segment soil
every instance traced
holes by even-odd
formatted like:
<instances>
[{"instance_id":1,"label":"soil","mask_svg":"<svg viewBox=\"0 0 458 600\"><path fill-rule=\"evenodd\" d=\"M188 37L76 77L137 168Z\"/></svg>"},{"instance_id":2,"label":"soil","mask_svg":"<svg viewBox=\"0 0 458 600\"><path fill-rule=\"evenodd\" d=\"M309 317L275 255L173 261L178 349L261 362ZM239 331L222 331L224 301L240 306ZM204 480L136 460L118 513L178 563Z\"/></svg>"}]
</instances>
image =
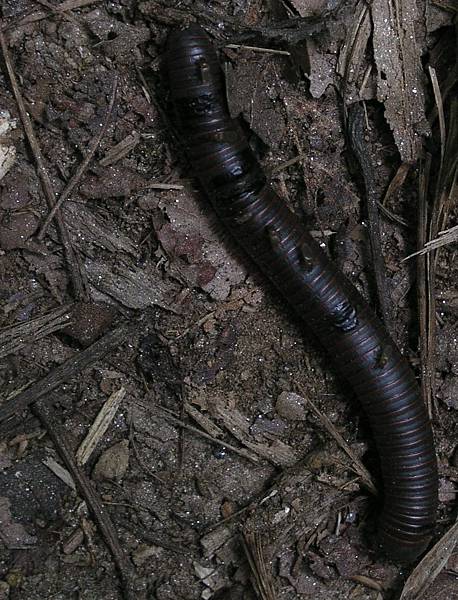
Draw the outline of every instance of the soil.
<instances>
[{"instance_id":1,"label":"soil","mask_svg":"<svg viewBox=\"0 0 458 600\"><path fill-rule=\"evenodd\" d=\"M278 191L377 311L378 305L371 255L364 182L347 138L342 111L368 72L362 95L369 129L365 139L372 164L374 193L382 201L401 164L407 164L405 180L388 198L379 223L389 294L391 332L419 375L421 371L414 260L401 261L417 249L418 181L424 146L432 153L434 166L440 154L439 125L434 119L426 145L421 144L434 103L433 90L422 75L424 94L415 105L415 121L397 121L392 97L376 85L384 47L364 46L358 58L374 69L349 78L343 91L342 59L360 5L350 0L329 2L114 0L2 1L4 33L25 103L56 198L68 184L104 123L108 125L87 169L63 206L62 219L77 260L71 262L63 249L61 233L53 222L42 237L38 234L49 211L35 158L25 134L3 59L0 76L1 186L0 211L0 384L3 403L96 343L122 322L130 325L120 344L40 396L57 428L53 434L40 408L21 410L0 425L0 600L153 598L158 599L388 599L397 597L413 567L394 564L377 548L376 527L379 504L355 472L351 461L317 416L324 414L379 485L377 457L366 420L346 383L334 375L325 352L225 233L195 181L174 130L162 65L167 37L173 29L197 21L213 36L225 66L231 112L243 120L254 148ZM442 247L436 268L437 333L433 419L440 469L440 510L435 542L453 524L458 480L458 309L456 243ZM428 19L415 64L424 70L432 59L443 90L454 63L453 11L445 1L443 8L427 3ZM63 437L111 521L129 574L129 586L124 584L89 503L54 439ZM456 598L457 557L453 554L424 597ZM115 406L93 449L81 460L81 445L106 403ZM456 206L451 205L446 227L456 225ZM82 273L82 292L75 289L74 269ZM268 48L290 54L249 50L238 45ZM378 29L373 40L384 45Z\"/></svg>"}]
</instances>

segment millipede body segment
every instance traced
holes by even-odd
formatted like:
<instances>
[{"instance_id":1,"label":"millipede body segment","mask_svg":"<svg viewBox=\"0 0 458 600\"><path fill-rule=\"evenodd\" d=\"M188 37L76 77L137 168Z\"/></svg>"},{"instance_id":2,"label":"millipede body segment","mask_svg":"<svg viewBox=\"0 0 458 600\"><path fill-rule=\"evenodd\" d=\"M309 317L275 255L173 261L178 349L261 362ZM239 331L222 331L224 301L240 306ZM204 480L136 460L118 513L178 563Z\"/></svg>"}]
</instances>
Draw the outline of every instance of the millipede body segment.
<instances>
[{"instance_id":1,"label":"millipede body segment","mask_svg":"<svg viewBox=\"0 0 458 600\"><path fill-rule=\"evenodd\" d=\"M372 310L356 289L339 271L304 227L300 220L270 186L238 122L230 117L226 101L223 76L216 53L206 33L197 25L184 30L172 33L168 41L167 64L172 101L179 132L196 175L217 214L229 231L329 352L337 369L349 381L367 414L379 454L383 480L384 505L379 522L379 539L385 551L393 560L412 561L426 549L434 529L438 496L437 464L431 425L412 370Z\"/></svg>"}]
</instances>

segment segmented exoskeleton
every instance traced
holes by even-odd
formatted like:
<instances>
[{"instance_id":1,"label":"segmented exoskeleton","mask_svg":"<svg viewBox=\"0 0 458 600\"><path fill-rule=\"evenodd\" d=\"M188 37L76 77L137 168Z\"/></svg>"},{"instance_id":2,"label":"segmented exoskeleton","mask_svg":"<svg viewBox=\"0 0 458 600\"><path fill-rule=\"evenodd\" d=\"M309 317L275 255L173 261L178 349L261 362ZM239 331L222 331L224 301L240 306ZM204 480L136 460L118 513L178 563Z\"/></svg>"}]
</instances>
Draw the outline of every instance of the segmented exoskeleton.
<instances>
[{"instance_id":1,"label":"segmented exoskeleton","mask_svg":"<svg viewBox=\"0 0 458 600\"><path fill-rule=\"evenodd\" d=\"M437 465L431 425L412 370L368 304L337 268L269 184L237 121L231 118L226 103L223 78L216 53L206 33L197 25L170 35L167 54L167 64L171 93L178 129L195 172L215 210L227 228L331 354L336 367L351 384L369 419L380 457L384 490L384 504L379 524L380 542L389 556L399 560L413 560L425 550L432 536L436 515L438 492Z\"/></svg>"}]
</instances>

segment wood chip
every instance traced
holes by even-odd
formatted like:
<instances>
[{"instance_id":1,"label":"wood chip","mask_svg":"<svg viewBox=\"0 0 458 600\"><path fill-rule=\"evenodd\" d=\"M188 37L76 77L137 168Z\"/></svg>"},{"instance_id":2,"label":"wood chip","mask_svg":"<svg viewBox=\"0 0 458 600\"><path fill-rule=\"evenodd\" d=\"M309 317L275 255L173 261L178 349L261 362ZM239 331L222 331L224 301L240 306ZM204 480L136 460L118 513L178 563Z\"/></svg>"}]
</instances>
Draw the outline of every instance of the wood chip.
<instances>
[{"instance_id":1,"label":"wood chip","mask_svg":"<svg viewBox=\"0 0 458 600\"><path fill-rule=\"evenodd\" d=\"M234 408L228 408L222 405L218 405L215 409L216 414L221 420L227 430L244 445L260 456L268 460L276 466L286 467L294 465L298 459L292 447L276 438L271 445L253 441L249 431L249 423L246 417Z\"/></svg>"},{"instance_id":2,"label":"wood chip","mask_svg":"<svg viewBox=\"0 0 458 600\"><path fill-rule=\"evenodd\" d=\"M112 252L122 252L134 256L138 256L138 247L131 239L116 228L113 228L113 224L107 221L104 222L98 215L80 203L68 202L64 206L63 210L73 243L78 244L79 248L88 255L92 255L94 245Z\"/></svg>"},{"instance_id":3,"label":"wood chip","mask_svg":"<svg viewBox=\"0 0 458 600\"><path fill-rule=\"evenodd\" d=\"M422 598L428 598L424 594L442 570L453 553L458 543L458 520L443 536L425 556L410 575L406 582L399 600L419 600Z\"/></svg>"},{"instance_id":4,"label":"wood chip","mask_svg":"<svg viewBox=\"0 0 458 600\"><path fill-rule=\"evenodd\" d=\"M106 152L105 156L99 161L99 165L105 167L109 165L113 164L126 156L136 147L139 142L141 138L138 132L134 131L133 133L127 136L112 148Z\"/></svg>"},{"instance_id":5,"label":"wood chip","mask_svg":"<svg viewBox=\"0 0 458 600\"><path fill-rule=\"evenodd\" d=\"M222 429L217 426L209 417L197 409L189 403L185 403L184 408L185 412L195 421L210 435L215 438L222 437L224 433Z\"/></svg>"},{"instance_id":6,"label":"wood chip","mask_svg":"<svg viewBox=\"0 0 458 600\"><path fill-rule=\"evenodd\" d=\"M73 554L76 550L78 548L83 544L84 540L84 534L81 528L77 528L62 544L62 550L65 555Z\"/></svg>"},{"instance_id":7,"label":"wood chip","mask_svg":"<svg viewBox=\"0 0 458 600\"><path fill-rule=\"evenodd\" d=\"M74 481L68 470L51 458L49 458L45 460L44 459L43 464L48 468L62 481L69 487L76 492L76 486Z\"/></svg>"},{"instance_id":8,"label":"wood chip","mask_svg":"<svg viewBox=\"0 0 458 600\"><path fill-rule=\"evenodd\" d=\"M71 304L58 308L24 323L19 323L6 328L0 329L0 358L10 354L14 354L33 342L34 344L40 339L62 329L71 324Z\"/></svg>"},{"instance_id":9,"label":"wood chip","mask_svg":"<svg viewBox=\"0 0 458 600\"><path fill-rule=\"evenodd\" d=\"M154 267L141 269L132 267L119 269L115 273L106 262L102 261L87 261L86 266L89 282L99 291L129 308L142 309L153 306L158 306L172 312L179 314L181 309L173 300L175 287L163 280L161 274Z\"/></svg>"},{"instance_id":10,"label":"wood chip","mask_svg":"<svg viewBox=\"0 0 458 600\"><path fill-rule=\"evenodd\" d=\"M120 389L112 393L103 406L93 423L87 435L79 447L76 454L77 464L82 465L86 464L95 448L103 437L111 424L120 405L125 396L126 392L125 388L121 387Z\"/></svg>"}]
</instances>

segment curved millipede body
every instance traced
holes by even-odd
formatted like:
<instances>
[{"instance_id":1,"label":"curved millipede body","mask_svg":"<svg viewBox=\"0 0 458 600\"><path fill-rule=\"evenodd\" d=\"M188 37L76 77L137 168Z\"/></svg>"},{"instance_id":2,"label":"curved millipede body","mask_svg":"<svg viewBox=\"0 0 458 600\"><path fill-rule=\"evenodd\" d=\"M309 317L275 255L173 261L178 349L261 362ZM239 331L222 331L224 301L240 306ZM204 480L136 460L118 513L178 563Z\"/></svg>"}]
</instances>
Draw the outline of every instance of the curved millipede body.
<instances>
[{"instance_id":1,"label":"curved millipede body","mask_svg":"<svg viewBox=\"0 0 458 600\"><path fill-rule=\"evenodd\" d=\"M167 65L172 99L179 131L196 174L219 217L240 244L331 354L337 369L351 384L369 419L379 453L384 487L384 504L379 524L379 539L386 553L394 560L411 561L425 550L433 534L438 494L437 464L431 426L413 372L376 316L354 287L338 270L306 230L299 219L270 186L237 121L231 119L226 103L223 78L216 53L206 33L197 25L173 34L168 42Z\"/></svg>"}]
</instances>

